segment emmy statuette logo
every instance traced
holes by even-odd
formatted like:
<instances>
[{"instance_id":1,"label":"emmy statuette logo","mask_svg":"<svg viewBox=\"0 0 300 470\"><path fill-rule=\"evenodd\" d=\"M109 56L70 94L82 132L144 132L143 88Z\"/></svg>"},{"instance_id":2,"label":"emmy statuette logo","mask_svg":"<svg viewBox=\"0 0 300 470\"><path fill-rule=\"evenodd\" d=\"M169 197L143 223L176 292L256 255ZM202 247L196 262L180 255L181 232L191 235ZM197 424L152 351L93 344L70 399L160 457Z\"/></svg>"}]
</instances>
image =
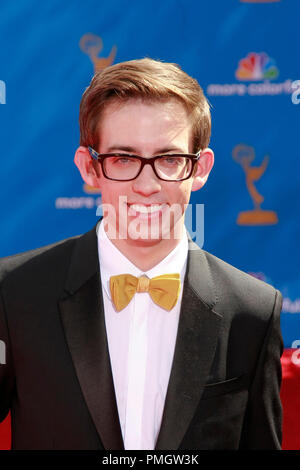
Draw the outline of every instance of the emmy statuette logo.
<instances>
[{"instance_id":1,"label":"emmy statuette logo","mask_svg":"<svg viewBox=\"0 0 300 470\"><path fill-rule=\"evenodd\" d=\"M101 190L98 188L96 188L87 184L88 183L84 183L83 186L83 191L88 194L101 194Z\"/></svg>"},{"instance_id":2,"label":"emmy statuette logo","mask_svg":"<svg viewBox=\"0 0 300 470\"><path fill-rule=\"evenodd\" d=\"M108 57L98 57L103 48L103 42L100 36L90 33L88 33L81 37L79 44L80 47L83 52L88 55L94 67L94 73L101 71L113 63L115 58L117 49L116 46L113 46L110 53ZM88 194L99 194L102 192L97 188L95 188L85 183L83 187L84 192Z\"/></svg>"},{"instance_id":3,"label":"emmy statuette logo","mask_svg":"<svg viewBox=\"0 0 300 470\"><path fill-rule=\"evenodd\" d=\"M265 156L260 166L251 166L252 161L255 159L255 153L254 148L243 144L238 144L233 150L232 154L233 158L242 168L245 174L246 186L253 203L254 207L252 210L240 212L237 219L237 225L270 225L278 223L278 218L275 211L261 209L261 205L264 200L264 198L257 190L254 183L259 180L265 172L267 168L269 160L269 156Z\"/></svg>"},{"instance_id":4,"label":"emmy statuette logo","mask_svg":"<svg viewBox=\"0 0 300 470\"><path fill-rule=\"evenodd\" d=\"M103 50L103 43L102 38L92 33L88 33L82 36L80 40L79 45L82 51L87 54L93 64L95 73L100 71L111 65L114 61L116 54L117 49L116 46L113 46L110 53L108 57L99 57L99 53Z\"/></svg>"}]
</instances>

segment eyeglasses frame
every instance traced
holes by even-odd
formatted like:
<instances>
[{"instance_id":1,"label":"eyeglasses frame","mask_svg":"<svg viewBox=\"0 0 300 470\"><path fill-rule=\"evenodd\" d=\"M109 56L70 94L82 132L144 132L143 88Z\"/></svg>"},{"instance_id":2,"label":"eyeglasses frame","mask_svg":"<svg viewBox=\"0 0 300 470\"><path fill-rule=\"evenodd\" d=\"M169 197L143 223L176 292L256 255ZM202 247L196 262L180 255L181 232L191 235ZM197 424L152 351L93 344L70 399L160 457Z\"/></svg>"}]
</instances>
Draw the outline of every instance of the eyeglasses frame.
<instances>
[{"instance_id":1,"label":"eyeglasses frame","mask_svg":"<svg viewBox=\"0 0 300 470\"><path fill-rule=\"evenodd\" d=\"M173 182L183 181L189 179L193 172L195 165L199 160L201 156L201 149L195 154L164 154L155 156L148 158L142 157L142 156L124 153L107 153L101 154L94 150L92 147L88 146L88 150L92 158L97 161L100 162L103 174L109 180L122 182L131 181L135 180L141 173L145 165L148 164L150 165L157 178L164 181ZM187 158L192 161L192 166L188 176L180 179L175 180L165 179L159 176L154 165L156 160L162 157L173 157L175 156L181 156ZM113 156L125 157L136 158L141 162L141 166L137 175L133 178L123 180L108 177L105 172L103 163L106 158L112 157Z\"/></svg>"}]
</instances>

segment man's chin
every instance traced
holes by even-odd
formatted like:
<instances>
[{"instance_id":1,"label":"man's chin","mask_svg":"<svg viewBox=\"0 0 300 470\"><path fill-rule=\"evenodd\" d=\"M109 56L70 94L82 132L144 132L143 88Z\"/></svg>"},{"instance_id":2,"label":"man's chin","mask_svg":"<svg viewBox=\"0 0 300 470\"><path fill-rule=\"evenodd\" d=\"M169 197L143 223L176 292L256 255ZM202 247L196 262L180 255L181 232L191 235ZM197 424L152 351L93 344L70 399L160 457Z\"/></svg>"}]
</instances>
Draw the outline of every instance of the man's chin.
<instances>
[{"instance_id":1,"label":"man's chin","mask_svg":"<svg viewBox=\"0 0 300 470\"><path fill-rule=\"evenodd\" d=\"M154 246L164 240L177 240L182 238L182 229L184 222L183 216L176 219L174 217L168 218L157 214L153 217L141 217L137 216L129 217L125 220L121 218L117 220L121 223L116 223L116 219L104 218L105 230L110 239L127 241L132 246Z\"/></svg>"},{"instance_id":2,"label":"man's chin","mask_svg":"<svg viewBox=\"0 0 300 470\"><path fill-rule=\"evenodd\" d=\"M145 239L146 238L139 238L135 239L128 237L127 242L130 246L139 248L146 247L152 247L156 246L160 243L161 243L163 239L161 238L152 238L154 239L149 238Z\"/></svg>"},{"instance_id":3,"label":"man's chin","mask_svg":"<svg viewBox=\"0 0 300 470\"><path fill-rule=\"evenodd\" d=\"M161 224L161 220L157 220L156 223L151 222L143 219L137 223L137 218L130 223L129 221L127 232L130 243L135 243L139 245L153 245L157 243L162 239L166 237L169 238L170 229L164 235Z\"/></svg>"},{"instance_id":4,"label":"man's chin","mask_svg":"<svg viewBox=\"0 0 300 470\"><path fill-rule=\"evenodd\" d=\"M134 226L134 230L129 224L128 229L128 241L130 245L143 246L154 246L162 242L166 242L176 240L180 240L182 237L182 223L178 223L175 227L168 225L165 226L160 223L156 226L143 224L139 227Z\"/></svg>"}]
</instances>

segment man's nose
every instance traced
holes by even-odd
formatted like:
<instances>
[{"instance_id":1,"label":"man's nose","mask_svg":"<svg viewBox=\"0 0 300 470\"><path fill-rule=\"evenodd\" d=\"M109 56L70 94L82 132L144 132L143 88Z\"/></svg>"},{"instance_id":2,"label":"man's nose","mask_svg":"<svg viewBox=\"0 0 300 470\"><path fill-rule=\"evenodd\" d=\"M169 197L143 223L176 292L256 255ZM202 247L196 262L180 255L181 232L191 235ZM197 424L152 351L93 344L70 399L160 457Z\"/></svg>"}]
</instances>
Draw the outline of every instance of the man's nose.
<instances>
[{"instance_id":1,"label":"man's nose","mask_svg":"<svg viewBox=\"0 0 300 470\"><path fill-rule=\"evenodd\" d=\"M159 192L161 189L161 184L159 178L155 175L154 171L151 167L150 164L146 164L143 169L139 176L133 181L133 191L139 193L145 196L150 196L151 194Z\"/></svg>"}]
</instances>

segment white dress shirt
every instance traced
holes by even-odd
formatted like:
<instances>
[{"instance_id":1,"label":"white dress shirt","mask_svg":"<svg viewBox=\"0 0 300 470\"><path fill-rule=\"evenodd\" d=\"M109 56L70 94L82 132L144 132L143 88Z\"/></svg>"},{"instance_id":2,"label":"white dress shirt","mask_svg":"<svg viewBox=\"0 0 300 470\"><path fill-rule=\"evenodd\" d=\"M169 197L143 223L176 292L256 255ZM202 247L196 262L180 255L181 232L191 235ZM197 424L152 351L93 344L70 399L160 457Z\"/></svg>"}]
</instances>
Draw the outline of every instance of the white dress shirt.
<instances>
[{"instance_id":1,"label":"white dress shirt","mask_svg":"<svg viewBox=\"0 0 300 470\"><path fill-rule=\"evenodd\" d=\"M150 270L143 272L126 258L113 244L108 238L103 226L103 222L99 223L97 232L99 257L106 328L111 365L119 417L125 450L154 450L159 433L173 358L179 318L188 249L188 243L186 231L179 243L163 260ZM118 313L112 304L109 286L110 276L127 273L138 277L145 275L151 278L159 275L178 272L182 282L178 301L172 310L167 311L154 303L148 293L136 293L128 305Z\"/></svg>"}]
</instances>

